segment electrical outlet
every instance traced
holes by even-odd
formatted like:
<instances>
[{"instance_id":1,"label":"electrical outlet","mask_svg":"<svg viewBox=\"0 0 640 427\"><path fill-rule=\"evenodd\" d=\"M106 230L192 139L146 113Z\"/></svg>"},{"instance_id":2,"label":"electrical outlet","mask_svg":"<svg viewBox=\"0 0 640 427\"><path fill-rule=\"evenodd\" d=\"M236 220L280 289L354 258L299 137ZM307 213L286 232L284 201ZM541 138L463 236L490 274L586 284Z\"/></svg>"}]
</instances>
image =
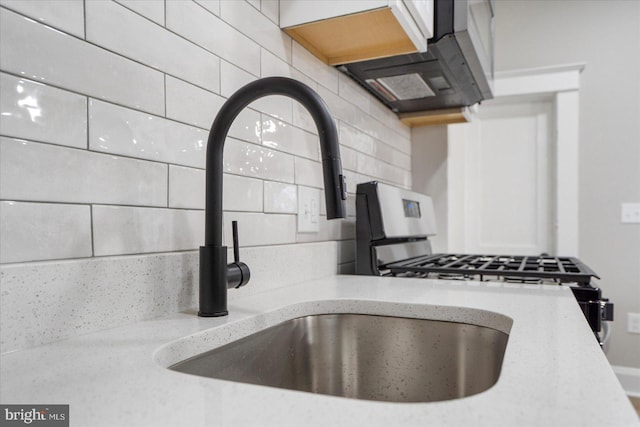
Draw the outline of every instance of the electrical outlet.
<instances>
[{"instance_id":1,"label":"electrical outlet","mask_svg":"<svg viewBox=\"0 0 640 427\"><path fill-rule=\"evenodd\" d=\"M320 198L320 190L313 188L298 186L298 233L315 233L319 232L319 220Z\"/></svg>"},{"instance_id":2,"label":"electrical outlet","mask_svg":"<svg viewBox=\"0 0 640 427\"><path fill-rule=\"evenodd\" d=\"M633 313L629 312L628 314L627 312L627 332L631 333L640 334L640 313Z\"/></svg>"},{"instance_id":3,"label":"electrical outlet","mask_svg":"<svg viewBox=\"0 0 640 427\"><path fill-rule=\"evenodd\" d=\"M622 203L621 208L621 223L640 223L640 203Z\"/></svg>"}]
</instances>

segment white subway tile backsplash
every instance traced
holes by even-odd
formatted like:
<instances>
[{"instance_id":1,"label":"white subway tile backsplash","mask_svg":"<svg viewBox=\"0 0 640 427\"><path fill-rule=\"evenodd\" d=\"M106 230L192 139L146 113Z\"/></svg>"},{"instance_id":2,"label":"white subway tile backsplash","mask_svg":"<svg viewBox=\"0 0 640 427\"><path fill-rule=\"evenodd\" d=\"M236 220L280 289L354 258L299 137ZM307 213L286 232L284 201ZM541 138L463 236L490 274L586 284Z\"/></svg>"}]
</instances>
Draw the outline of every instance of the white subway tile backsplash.
<instances>
[{"instance_id":1,"label":"white subway tile backsplash","mask_svg":"<svg viewBox=\"0 0 640 427\"><path fill-rule=\"evenodd\" d=\"M217 16L220 16L220 0L195 0L196 4L197 3L209 11Z\"/></svg>"},{"instance_id":2,"label":"white subway tile backsplash","mask_svg":"<svg viewBox=\"0 0 640 427\"><path fill-rule=\"evenodd\" d=\"M411 157L403 152L396 149L394 144L390 145L380 141L376 141L375 148L371 154L378 159L385 161L391 164L402 168L409 169L411 168Z\"/></svg>"},{"instance_id":3,"label":"white subway tile backsplash","mask_svg":"<svg viewBox=\"0 0 640 427\"><path fill-rule=\"evenodd\" d=\"M288 77L298 80L312 88L313 90L317 90L317 85L316 81L297 70L277 56L265 49L262 49L261 54L261 77L277 76Z\"/></svg>"},{"instance_id":4,"label":"white subway tile backsplash","mask_svg":"<svg viewBox=\"0 0 640 427\"><path fill-rule=\"evenodd\" d=\"M260 71L260 46L256 43L213 14L209 13L201 6L195 3L179 0L166 0L166 18L167 28L190 40L220 57L257 76Z\"/></svg>"},{"instance_id":5,"label":"white subway tile backsplash","mask_svg":"<svg viewBox=\"0 0 640 427\"><path fill-rule=\"evenodd\" d=\"M366 113L370 113L371 106L372 102L370 97L362 87L361 87L345 74L339 72L339 96L355 105Z\"/></svg>"},{"instance_id":6,"label":"white subway tile backsplash","mask_svg":"<svg viewBox=\"0 0 640 427\"><path fill-rule=\"evenodd\" d=\"M295 182L296 184L319 188L324 188L323 176L322 171L321 163L298 157L295 157Z\"/></svg>"},{"instance_id":7,"label":"white subway tile backsplash","mask_svg":"<svg viewBox=\"0 0 640 427\"><path fill-rule=\"evenodd\" d=\"M209 130L220 109L225 102L224 98L200 88L167 76L167 117ZM234 121L229 131L229 136L256 143L260 143L260 114L250 109L243 109Z\"/></svg>"},{"instance_id":8,"label":"white subway tile backsplash","mask_svg":"<svg viewBox=\"0 0 640 427\"><path fill-rule=\"evenodd\" d=\"M262 180L229 174L224 174L223 191L223 208L227 211L244 211L263 212L263 182Z\"/></svg>"},{"instance_id":9,"label":"white subway tile backsplash","mask_svg":"<svg viewBox=\"0 0 640 427\"><path fill-rule=\"evenodd\" d=\"M76 0L0 0L0 6L4 6L49 26L56 28L80 38L84 38L84 2Z\"/></svg>"},{"instance_id":10,"label":"white subway tile backsplash","mask_svg":"<svg viewBox=\"0 0 640 427\"><path fill-rule=\"evenodd\" d=\"M289 64L277 56L265 49L262 49L261 56L261 77L278 76L291 77L293 69Z\"/></svg>"},{"instance_id":11,"label":"white subway tile backsplash","mask_svg":"<svg viewBox=\"0 0 640 427\"><path fill-rule=\"evenodd\" d=\"M196 169L170 165L169 172L169 207L174 208L205 209L205 171ZM228 211L248 211L261 212L263 208L263 181L261 180L229 174L224 174L223 181L223 208Z\"/></svg>"},{"instance_id":12,"label":"white subway tile backsplash","mask_svg":"<svg viewBox=\"0 0 640 427\"><path fill-rule=\"evenodd\" d=\"M354 173L344 169L345 179L347 182L347 192L348 190L347 198L345 202L347 215L349 217L356 217L356 199L355 195L357 183L361 182L365 182L367 180L360 180L358 181L352 180ZM320 205L320 216L326 216L326 203L324 190L321 190Z\"/></svg>"},{"instance_id":13,"label":"white subway tile backsplash","mask_svg":"<svg viewBox=\"0 0 640 427\"><path fill-rule=\"evenodd\" d=\"M357 151L399 167L410 170L411 166L411 156L405 153L405 140L399 135L392 131L394 138L385 142L376 139L361 130L349 125L344 122L340 122L339 126L340 142L345 145Z\"/></svg>"},{"instance_id":14,"label":"white subway tile backsplash","mask_svg":"<svg viewBox=\"0 0 640 427\"><path fill-rule=\"evenodd\" d=\"M276 25L259 11L259 7L255 8L244 2L233 0L221 0L221 18L253 40L259 43L264 48L270 51L284 60L288 63L291 63L291 38Z\"/></svg>"},{"instance_id":15,"label":"white subway tile backsplash","mask_svg":"<svg viewBox=\"0 0 640 427\"><path fill-rule=\"evenodd\" d=\"M228 97L247 84L257 79L254 76L225 61L221 61L221 92L223 96ZM291 121L292 115L292 102L291 98L275 95L270 95L258 99L249 105L250 108L282 119Z\"/></svg>"},{"instance_id":16,"label":"white subway tile backsplash","mask_svg":"<svg viewBox=\"0 0 640 427\"><path fill-rule=\"evenodd\" d=\"M260 9L262 13L277 25L279 25L279 0L261 0L261 4Z\"/></svg>"},{"instance_id":17,"label":"white subway tile backsplash","mask_svg":"<svg viewBox=\"0 0 640 427\"><path fill-rule=\"evenodd\" d=\"M250 107L256 110L264 113L281 120L291 123L293 116L292 112L293 100L287 97L278 95L271 95L259 99L250 104Z\"/></svg>"},{"instance_id":18,"label":"white subway tile backsplash","mask_svg":"<svg viewBox=\"0 0 640 427\"><path fill-rule=\"evenodd\" d=\"M30 203L7 201L1 201L0 206L0 259L0 263L9 263L56 259L92 257L91 239L91 220L90 207L86 205L56 204L48 203Z\"/></svg>"},{"instance_id":19,"label":"white subway tile backsplash","mask_svg":"<svg viewBox=\"0 0 640 427\"><path fill-rule=\"evenodd\" d=\"M161 25L165 25L164 8L164 2L156 0L114 0L141 15Z\"/></svg>"},{"instance_id":20,"label":"white subway tile backsplash","mask_svg":"<svg viewBox=\"0 0 640 427\"><path fill-rule=\"evenodd\" d=\"M317 129L314 121L307 109L298 102L294 100L293 105L293 123L294 125L312 133L317 134Z\"/></svg>"},{"instance_id":21,"label":"white subway tile backsplash","mask_svg":"<svg viewBox=\"0 0 640 427\"><path fill-rule=\"evenodd\" d=\"M319 221L319 225L320 231L317 233L298 233L295 240L300 243L305 242L310 242L336 240L346 240L355 238L355 219L353 218L327 220L327 216L320 216Z\"/></svg>"},{"instance_id":22,"label":"white subway tile backsplash","mask_svg":"<svg viewBox=\"0 0 640 427\"><path fill-rule=\"evenodd\" d=\"M261 0L247 0L245 1L257 10L260 10L260 6Z\"/></svg>"},{"instance_id":23,"label":"white subway tile backsplash","mask_svg":"<svg viewBox=\"0 0 640 427\"><path fill-rule=\"evenodd\" d=\"M375 158L368 155L363 155L362 153L358 153L358 159L357 157L358 167L358 171L362 173L367 174L371 176L380 176L383 180L388 181L388 177L384 176L384 172L382 169L382 165Z\"/></svg>"},{"instance_id":24,"label":"white subway tile backsplash","mask_svg":"<svg viewBox=\"0 0 640 427\"><path fill-rule=\"evenodd\" d=\"M392 119L393 120L397 120L394 114L385 106L379 102L373 100L370 104L370 114L374 120L376 120L380 123L386 127L388 127Z\"/></svg>"},{"instance_id":25,"label":"white subway tile backsplash","mask_svg":"<svg viewBox=\"0 0 640 427\"><path fill-rule=\"evenodd\" d=\"M329 67L309 52L297 42L293 40L292 57L292 64L294 67L330 90L334 93L338 93L338 71L332 67Z\"/></svg>"},{"instance_id":26,"label":"white subway tile backsplash","mask_svg":"<svg viewBox=\"0 0 640 427\"><path fill-rule=\"evenodd\" d=\"M269 181L264 181L264 212L269 213L297 213L297 189L296 185L287 184Z\"/></svg>"},{"instance_id":27,"label":"white subway tile backsplash","mask_svg":"<svg viewBox=\"0 0 640 427\"><path fill-rule=\"evenodd\" d=\"M58 31L4 9L0 9L0 69L37 81L54 85L156 114L164 114L164 78L162 73Z\"/></svg>"},{"instance_id":28,"label":"white subway tile backsplash","mask_svg":"<svg viewBox=\"0 0 640 427\"><path fill-rule=\"evenodd\" d=\"M90 145L91 150L124 155L132 157L201 168L205 168L206 148L208 132L198 128L97 100L91 99L89 103Z\"/></svg>"},{"instance_id":29,"label":"white subway tile backsplash","mask_svg":"<svg viewBox=\"0 0 640 427\"><path fill-rule=\"evenodd\" d=\"M349 123L353 123L355 127L369 135L373 137L382 140L386 139L382 130L384 126L371 116L364 114L356 114L352 116L353 120L348 120Z\"/></svg>"},{"instance_id":30,"label":"white subway tile backsplash","mask_svg":"<svg viewBox=\"0 0 640 427\"><path fill-rule=\"evenodd\" d=\"M180 121L205 129L209 129L221 106L224 104L225 98L170 76L166 76L166 117Z\"/></svg>"},{"instance_id":31,"label":"white subway tile backsplash","mask_svg":"<svg viewBox=\"0 0 640 427\"><path fill-rule=\"evenodd\" d=\"M400 134L388 128L384 129L385 138L384 141L386 141L396 149L410 156L411 154L411 142L410 137L404 137Z\"/></svg>"},{"instance_id":32,"label":"white subway tile backsplash","mask_svg":"<svg viewBox=\"0 0 640 427\"><path fill-rule=\"evenodd\" d=\"M228 135L235 138L259 144L261 140L261 116L259 112L246 108L237 115L230 128Z\"/></svg>"},{"instance_id":33,"label":"white subway tile backsplash","mask_svg":"<svg viewBox=\"0 0 640 427\"><path fill-rule=\"evenodd\" d=\"M320 206L319 213L322 217L327 215L326 206L326 195L324 189L320 189Z\"/></svg>"},{"instance_id":34,"label":"white subway tile backsplash","mask_svg":"<svg viewBox=\"0 0 640 427\"><path fill-rule=\"evenodd\" d=\"M236 92L237 90L256 79L255 76L223 60L221 63L221 89L220 91L221 95L227 98Z\"/></svg>"},{"instance_id":35,"label":"white subway tile backsplash","mask_svg":"<svg viewBox=\"0 0 640 427\"><path fill-rule=\"evenodd\" d=\"M349 102L327 89L321 86L318 87L318 92L327 105L334 119L345 121L352 124L359 116L368 116Z\"/></svg>"},{"instance_id":36,"label":"white subway tile backsplash","mask_svg":"<svg viewBox=\"0 0 640 427\"><path fill-rule=\"evenodd\" d=\"M357 171L357 152L354 150L343 146L340 148L342 168L347 169L354 171Z\"/></svg>"},{"instance_id":37,"label":"white subway tile backsplash","mask_svg":"<svg viewBox=\"0 0 640 427\"><path fill-rule=\"evenodd\" d=\"M204 211L196 210L149 208L93 205L93 223L94 251L97 256L190 250L195 249L204 243Z\"/></svg>"},{"instance_id":38,"label":"white subway tile backsplash","mask_svg":"<svg viewBox=\"0 0 640 427\"><path fill-rule=\"evenodd\" d=\"M313 160L319 161L319 143L318 136L305 131L290 124L269 116L262 115L262 144L267 147L282 151Z\"/></svg>"},{"instance_id":39,"label":"white subway tile backsplash","mask_svg":"<svg viewBox=\"0 0 640 427\"><path fill-rule=\"evenodd\" d=\"M338 270L335 261L337 257L337 242L323 242L321 243L299 244L292 244L246 248L241 248L241 259L251 266L251 285L245 288L245 292L256 293L285 286L335 274ZM230 292L228 296L231 303L236 298L243 298L240 292ZM227 257L231 260L232 254Z\"/></svg>"},{"instance_id":40,"label":"white subway tile backsplash","mask_svg":"<svg viewBox=\"0 0 640 427\"><path fill-rule=\"evenodd\" d=\"M357 163L358 161L358 171L373 176L378 176L382 180L397 185L405 187L410 184L410 180L407 184L407 179L403 169L392 165L361 153L358 153Z\"/></svg>"},{"instance_id":41,"label":"white subway tile backsplash","mask_svg":"<svg viewBox=\"0 0 640 427\"><path fill-rule=\"evenodd\" d=\"M167 165L81 150L2 137L0 141L0 195L1 199L79 203L93 203L162 206L167 206Z\"/></svg>"},{"instance_id":42,"label":"white subway tile backsplash","mask_svg":"<svg viewBox=\"0 0 640 427\"><path fill-rule=\"evenodd\" d=\"M239 239L239 247L270 245L292 243L296 242L296 231L297 221L295 215L279 214L249 213L245 212L224 212L223 219L223 225L224 245L232 247L232 235L231 224L233 220L238 221Z\"/></svg>"},{"instance_id":43,"label":"white subway tile backsplash","mask_svg":"<svg viewBox=\"0 0 640 427\"><path fill-rule=\"evenodd\" d=\"M205 170L183 167L179 166L169 165L169 208L205 209Z\"/></svg>"},{"instance_id":44,"label":"white subway tile backsplash","mask_svg":"<svg viewBox=\"0 0 640 427\"><path fill-rule=\"evenodd\" d=\"M116 3L104 1L90 1L86 3L87 40L142 63L216 92L220 90L219 73L220 61L215 55Z\"/></svg>"},{"instance_id":45,"label":"white subway tile backsplash","mask_svg":"<svg viewBox=\"0 0 640 427\"><path fill-rule=\"evenodd\" d=\"M339 124L339 131L340 143L352 148L358 151L372 155L375 151L375 141L371 136L341 121Z\"/></svg>"},{"instance_id":46,"label":"white subway tile backsplash","mask_svg":"<svg viewBox=\"0 0 640 427\"><path fill-rule=\"evenodd\" d=\"M225 172L257 178L293 183L294 181L294 157L288 154L273 150L254 144L245 142L232 138L228 138L225 144L224 163Z\"/></svg>"},{"instance_id":47,"label":"white subway tile backsplash","mask_svg":"<svg viewBox=\"0 0 640 427\"><path fill-rule=\"evenodd\" d=\"M0 134L10 136L82 148L87 148L87 102L86 97L78 95L39 83L5 74L0 72L0 91L2 95L0 99Z\"/></svg>"},{"instance_id":48,"label":"white subway tile backsplash","mask_svg":"<svg viewBox=\"0 0 640 427\"><path fill-rule=\"evenodd\" d=\"M400 133L396 131L390 127L379 125L376 130L382 136L377 138L383 142L391 146L395 149L409 155L411 154L411 144L410 137L404 137L400 131Z\"/></svg>"}]
</instances>

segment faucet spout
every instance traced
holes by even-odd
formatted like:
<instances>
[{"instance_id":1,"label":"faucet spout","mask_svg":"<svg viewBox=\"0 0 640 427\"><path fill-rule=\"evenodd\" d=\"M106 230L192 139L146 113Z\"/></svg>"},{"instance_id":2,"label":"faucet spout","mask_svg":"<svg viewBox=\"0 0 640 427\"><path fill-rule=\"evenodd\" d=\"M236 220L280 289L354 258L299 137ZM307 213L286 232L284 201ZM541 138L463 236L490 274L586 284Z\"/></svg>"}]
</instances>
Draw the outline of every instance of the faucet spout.
<instances>
[{"instance_id":1,"label":"faucet spout","mask_svg":"<svg viewBox=\"0 0 640 427\"><path fill-rule=\"evenodd\" d=\"M237 259L234 263L227 265L227 248L222 246L223 186L223 150L228 131L237 115L251 102L268 95L282 95L287 96L301 103L309 112L313 119L317 129L320 143L326 202L328 219L341 218L346 217L346 184L342 170L336 126L324 102L317 93L303 83L289 78L279 77L267 77L250 83L240 89L230 97L221 108L211 127L207 144L206 165L205 244L200 250L199 316L207 317L227 315L227 287L240 287L249 280L249 268Z\"/></svg>"}]
</instances>

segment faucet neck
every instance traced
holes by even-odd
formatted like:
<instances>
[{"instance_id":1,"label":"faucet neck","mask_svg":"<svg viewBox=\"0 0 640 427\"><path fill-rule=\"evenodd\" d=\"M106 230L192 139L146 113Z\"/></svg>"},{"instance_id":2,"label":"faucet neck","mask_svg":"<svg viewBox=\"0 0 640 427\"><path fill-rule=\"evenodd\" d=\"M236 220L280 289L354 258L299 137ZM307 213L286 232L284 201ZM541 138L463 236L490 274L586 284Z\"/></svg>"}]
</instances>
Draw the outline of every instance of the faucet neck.
<instances>
[{"instance_id":1,"label":"faucet neck","mask_svg":"<svg viewBox=\"0 0 640 427\"><path fill-rule=\"evenodd\" d=\"M257 80L246 85L231 96L221 108L211 128L207 146L206 171L206 198L205 245L222 246L222 230L223 154L224 144L229 130L237 115L251 102L268 95L284 95L292 98L301 103L308 110L316 125L320 142L327 207L327 215L329 219L346 217L346 210L344 200L346 200L346 188L342 172L337 131L336 126L324 102L315 91L299 81L282 77L270 77Z\"/></svg>"}]
</instances>

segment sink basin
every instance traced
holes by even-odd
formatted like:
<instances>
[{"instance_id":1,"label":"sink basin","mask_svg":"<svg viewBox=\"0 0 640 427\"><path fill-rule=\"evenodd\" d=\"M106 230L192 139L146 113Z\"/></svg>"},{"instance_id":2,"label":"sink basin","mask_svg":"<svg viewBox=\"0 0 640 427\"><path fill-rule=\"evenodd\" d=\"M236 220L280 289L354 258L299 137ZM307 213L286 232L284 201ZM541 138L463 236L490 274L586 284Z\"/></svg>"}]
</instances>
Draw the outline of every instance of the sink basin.
<instances>
[{"instance_id":1,"label":"sink basin","mask_svg":"<svg viewBox=\"0 0 640 427\"><path fill-rule=\"evenodd\" d=\"M320 314L292 319L173 365L169 369L185 373L218 379L359 399L399 402L430 402L461 398L482 392L495 384L499 376L508 337L506 333L490 328L462 323L397 317L357 314Z\"/></svg>"}]
</instances>

